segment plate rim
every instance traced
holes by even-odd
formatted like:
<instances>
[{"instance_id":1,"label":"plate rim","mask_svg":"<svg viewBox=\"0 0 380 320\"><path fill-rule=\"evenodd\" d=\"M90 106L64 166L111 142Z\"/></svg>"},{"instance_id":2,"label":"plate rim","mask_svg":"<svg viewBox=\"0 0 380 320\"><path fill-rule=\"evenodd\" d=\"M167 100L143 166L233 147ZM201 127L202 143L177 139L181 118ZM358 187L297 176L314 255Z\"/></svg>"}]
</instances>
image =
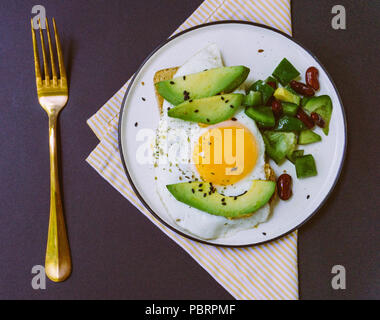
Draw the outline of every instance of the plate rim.
<instances>
[{"instance_id":1,"label":"plate rim","mask_svg":"<svg viewBox=\"0 0 380 320\"><path fill-rule=\"evenodd\" d=\"M331 76L325 67L315 55L301 43L297 40L285 33L269 26L249 21L224 20L222 21L216 21L198 25L187 29L175 34L159 44L143 61L138 68L131 79L124 95L119 113L118 132L118 142L119 152L124 171L133 190L138 198L144 206L158 221L171 230L184 237L191 240L196 241L201 243L218 247L237 248L253 247L275 241L286 236L299 229L314 217L329 199L337 184L341 175L347 155L347 125L346 114L342 100L336 85ZM185 233L169 224L154 211L150 207L145 200L140 194L132 180L126 165L123 152L123 148L121 140L121 133L125 103L131 88L134 83L137 76L144 66L155 53L168 43L180 36L195 30L210 26L220 24L241 24L248 25L270 30L279 34L298 45L302 48L319 63L331 83L340 103L342 111L344 127L344 141L343 154L336 177L329 191L314 211L304 220L295 227L288 231L274 238L249 244L236 245L234 244L220 244L197 238Z\"/></svg>"}]
</instances>

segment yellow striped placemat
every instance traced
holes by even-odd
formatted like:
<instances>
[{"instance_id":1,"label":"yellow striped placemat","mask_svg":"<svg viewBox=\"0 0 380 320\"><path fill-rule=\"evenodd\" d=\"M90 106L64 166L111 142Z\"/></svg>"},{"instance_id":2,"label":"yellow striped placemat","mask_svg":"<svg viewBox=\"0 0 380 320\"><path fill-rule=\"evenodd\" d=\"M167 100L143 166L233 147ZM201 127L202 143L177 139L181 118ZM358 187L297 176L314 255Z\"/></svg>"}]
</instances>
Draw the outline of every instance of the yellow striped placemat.
<instances>
[{"instance_id":1,"label":"yellow striped placemat","mask_svg":"<svg viewBox=\"0 0 380 320\"><path fill-rule=\"evenodd\" d=\"M86 161L105 179L148 218L195 259L209 274L233 296L237 299L298 299L297 237L296 231L278 240L258 246L243 248L226 248L207 245L196 242L183 237L170 230L148 212L133 191L124 172L118 149L118 117L124 94L128 85L128 81L97 113L88 120L88 124L100 141L98 145L89 156ZM276 28L291 35L291 23L290 0L207 0L177 29L176 33L191 27L208 22L223 20L240 20L256 22Z\"/></svg>"}]
</instances>

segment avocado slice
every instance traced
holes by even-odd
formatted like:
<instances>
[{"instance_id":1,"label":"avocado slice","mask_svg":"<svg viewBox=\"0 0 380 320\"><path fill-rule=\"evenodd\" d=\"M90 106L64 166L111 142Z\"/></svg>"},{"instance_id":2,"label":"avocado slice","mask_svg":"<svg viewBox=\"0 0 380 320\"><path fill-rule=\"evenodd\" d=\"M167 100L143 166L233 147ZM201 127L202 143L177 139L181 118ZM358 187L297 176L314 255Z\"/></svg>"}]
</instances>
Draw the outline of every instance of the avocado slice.
<instances>
[{"instance_id":1,"label":"avocado slice","mask_svg":"<svg viewBox=\"0 0 380 320\"><path fill-rule=\"evenodd\" d=\"M225 196L217 192L213 185L211 183L201 182L189 182L167 185L167 189L177 200L195 208L213 215L220 216L230 219L237 219L250 216L268 202L274 193L276 185L274 181L254 180L250 189L245 193L239 196L233 197Z\"/></svg>"},{"instance_id":2,"label":"avocado slice","mask_svg":"<svg viewBox=\"0 0 380 320\"><path fill-rule=\"evenodd\" d=\"M216 124L232 118L242 103L244 98L244 94L227 94L186 101L168 111L168 117L178 118L183 120L207 124Z\"/></svg>"},{"instance_id":3,"label":"avocado slice","mask_svg":"<svg viewBox=\"0 0 380 320\"><path fill-rule=\"evenodd\" d=\"M278 100L285 102L293 103L294 104L299 105L301 101L301 97L293 93L285 88L278 88L274 93L274 97Z\"/></svg>"},{"instance_id":4,"label":"avocado slice","mask_svg":"<svg viewBox=\"0 0 380 320\"><path fill-rule=\"evenodd\" d=\"M197 73L175 78L173 79L159 82L155 85L158 92L162 97L173 105L177 105L187 100L203 98L213 96L222 92L227 93L231 92L241 85L246 79L250 71L250 69L244 66L233 66L231 67L224 67L212 69Z\"/></svg>"},{"instance_id":5,"label":"avocado slice","mask_svg":"<svg viewBox=\"0 0 380 320\"><path fill-rule=\"evenodd\" d=\"M309 114L313 112L315 112L320 115L325 122L325 128L322 129L326 136L329 134L329 126L331 118L332 112L333 107L331 98L327 95L321 95L323 96L314 97L307 101L307 102L304 107L304 108Z\"/></svg>"}]
</instances>

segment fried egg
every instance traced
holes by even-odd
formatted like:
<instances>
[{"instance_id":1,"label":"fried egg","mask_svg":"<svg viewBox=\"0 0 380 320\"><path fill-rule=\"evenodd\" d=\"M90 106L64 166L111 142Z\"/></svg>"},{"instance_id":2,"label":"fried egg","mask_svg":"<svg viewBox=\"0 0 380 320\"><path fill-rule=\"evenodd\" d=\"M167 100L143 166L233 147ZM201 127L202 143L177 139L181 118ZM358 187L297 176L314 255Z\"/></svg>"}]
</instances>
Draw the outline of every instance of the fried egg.
<instances>
[{"instance_id":1,"label":"fried egg","mask_svg":"<svg viewBox=\"0 0 380 320\"><path fill-rule=\"evenodd\" d=\"M253 228L258 224L266 221L270 213L270 207L268 203L249 217L232 220L201 211L176 200L167 189L166 185L190 181L204 181L212 183L219 193L229 196L237 196L243 194L249 190L253 180L267 180L264 169L265 163L265 146L259 130L255 122L246 115L242 106L232 119L212 126L206 126L195 123L168 117L167 111L174 106L164 100L162 113L157 131L156 147L155 179L157 192L163 204L173 221L184 230L198 237L205 239L213 239L232 235L238 231ZM208 69L222 67L223 63L220 52L217 46L213 44L199 52L184 64L176 73L175 77L183 76ZM244 92L241 87L235 92Z\"/></svg>"}]
</instances>

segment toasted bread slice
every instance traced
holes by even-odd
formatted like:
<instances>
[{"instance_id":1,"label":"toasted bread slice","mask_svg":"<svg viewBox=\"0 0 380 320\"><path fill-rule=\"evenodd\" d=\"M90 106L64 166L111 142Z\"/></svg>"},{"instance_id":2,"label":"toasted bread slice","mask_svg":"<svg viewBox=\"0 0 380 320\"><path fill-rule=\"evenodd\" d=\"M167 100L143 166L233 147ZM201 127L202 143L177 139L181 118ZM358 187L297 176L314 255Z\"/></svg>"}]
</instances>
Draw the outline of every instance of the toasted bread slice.
<instances>
[{"instance_id":1,"label":"toasted bread slice","mask_svg":"<svg viewBox=\"0 0 380 320\"><path fill-rule=\"evenodd\" d=\"M172 67L174 68L169 68L160 70L155 73L153 80L154 84L158 83L158 82L172 79L176 73L178 71L179 67ZM274 170L271 167L268 163L266 163L264 169L266 176L267 180L271 181L276 182L276 178ZM162 112L162 109L164 100L159 94L155 88L155 92L158 105L160 112ZM273 206L277 196L277 187L276 190L269 203L270 203L271 207Z\"/></svg>"},{"instance_id":2,"label":"toasted bread slice","mask_svg":"<svg viewBox=\"0 0 380 320\"><path fill-rule=\"evenodd\" d=\"M172 79L176 73L178 71L179 67L172 67L174 68L169 68L160 70L155 73L153 80L154 84L158 83L158 82ZM162 112L162 109L164 100L159 94L155 87L155 92L160 112Z\"/></svg>"}]
</instances>

